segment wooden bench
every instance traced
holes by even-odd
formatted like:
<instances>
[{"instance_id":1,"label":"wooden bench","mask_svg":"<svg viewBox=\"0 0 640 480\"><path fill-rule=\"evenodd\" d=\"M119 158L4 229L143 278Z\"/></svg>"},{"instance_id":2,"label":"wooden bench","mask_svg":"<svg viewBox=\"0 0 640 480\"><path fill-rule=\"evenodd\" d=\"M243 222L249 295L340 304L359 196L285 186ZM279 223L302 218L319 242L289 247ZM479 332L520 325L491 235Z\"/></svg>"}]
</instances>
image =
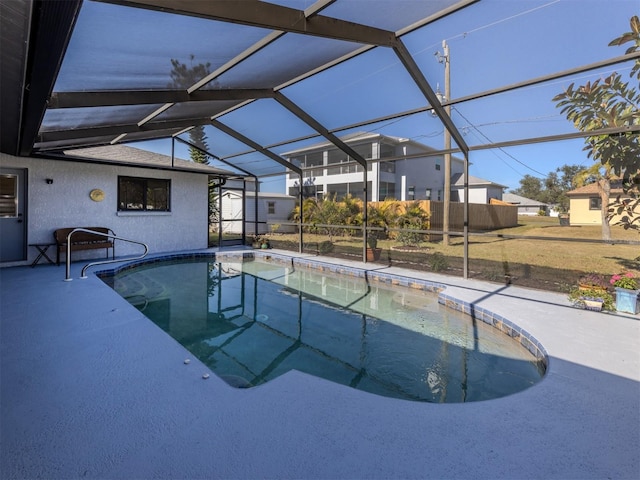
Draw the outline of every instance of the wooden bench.
<instances>
[{"instance_id":1,"label":"wooden bench","mask_svg":"<svg viewBox=\"0 0 640 480\"><path fill-rule=\"evenodd\" d=\"M114 239L82 231L78 231L73 234L71 238L71 251L88 250L106 248L106 258L108 258L108 249L112 248L112 258L115 258L114 245ZM76 228L81 228L94 231L99 233L115 235L111 229L104 227L74 227L72 228L62 228L54 231L54 238L56 242L57 250L57 265L60 265L60 252L67 252L67 236Z\"/></svg>"}]
</instances>

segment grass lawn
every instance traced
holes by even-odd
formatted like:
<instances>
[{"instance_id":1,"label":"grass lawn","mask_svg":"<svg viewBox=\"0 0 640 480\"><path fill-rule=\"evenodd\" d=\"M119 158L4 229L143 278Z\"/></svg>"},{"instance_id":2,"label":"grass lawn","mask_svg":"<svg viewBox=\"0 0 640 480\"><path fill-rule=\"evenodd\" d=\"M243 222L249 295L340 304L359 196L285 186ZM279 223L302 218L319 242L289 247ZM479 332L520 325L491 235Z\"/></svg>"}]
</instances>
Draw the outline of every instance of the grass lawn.
<instances>
[{"instance_id":1,"label":"grass lawn","mask_svg":"<svg viewBox=\"0 0 640 480\"><path fill-rule=\"evenodd\" d=\"M470 236L469 257L551 267L560 267L573 270L596 272L606 274L612 274L624 269L638 269L638 262L633 260L640 255L640 245L590 243L579 240L601 240L601 226L560 226L556 218L544 217L530 217L521 216L519 220L520 226L492 232L493 234L518 235L533 237L561 238L564 240L520 239L474 236ZM611 234L613 240L632 241L640 241L640 233L613 226ZM441 246L443 253L454 256L461 255L463 240L457 237L449 247Z\"/></svg>"}]
</instances>

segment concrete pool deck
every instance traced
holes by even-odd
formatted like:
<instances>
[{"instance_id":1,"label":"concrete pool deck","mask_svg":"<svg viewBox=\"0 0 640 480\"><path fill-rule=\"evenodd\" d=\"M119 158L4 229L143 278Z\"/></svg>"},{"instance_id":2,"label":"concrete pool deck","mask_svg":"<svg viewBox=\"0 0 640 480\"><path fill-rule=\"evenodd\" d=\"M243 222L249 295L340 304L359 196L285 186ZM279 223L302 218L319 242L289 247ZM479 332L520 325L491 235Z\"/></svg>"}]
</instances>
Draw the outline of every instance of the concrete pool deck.
<instances>
[{"instance_id":1,"label":"concrete pool deck","mask_svg":"<svg viewBox=\"0 0 640 480\"><path fill-rule=\"evenodd\" d=\"M541 342L549 356L549 368L543 381L525 391L496 400L463 404L428 404L379 397L294 371L253 389L234 389L212 374L207 381L201 377L210 370L92 274L85 280L78 279L82 263L72 265L73 282L64 282L64 266L13 267L0 269L0 477L4 479L42 478L51 479L90 478L126 479L167 478L317 478L330 479L379 478L483 478L636 479L640 477L640 317L632 315L606 314L574 309L564 295L367 264L367 268L445 283L448 294L501 315L522 327ZM361 268L363 263L322 259Z\"/></svg>"}]
</instances>

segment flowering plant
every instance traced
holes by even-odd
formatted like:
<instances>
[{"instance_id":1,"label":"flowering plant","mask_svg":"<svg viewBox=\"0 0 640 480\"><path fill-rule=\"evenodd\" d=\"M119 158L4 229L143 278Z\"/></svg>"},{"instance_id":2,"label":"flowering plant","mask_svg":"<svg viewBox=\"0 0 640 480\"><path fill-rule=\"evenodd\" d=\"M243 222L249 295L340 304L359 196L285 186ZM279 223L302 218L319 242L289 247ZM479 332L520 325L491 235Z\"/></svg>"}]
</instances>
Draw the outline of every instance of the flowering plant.
<instances>
[{"instance_id":1,"label":"flowering plant","mask_svg":"<svg viewBox=\"0 0 640 480\"><path fill-rule=\"evenodd\" d=\"M638 282L631 271L623 274L616 274L612 276L609 283L615 287L627 289L634 290L638 289Z\"/></svg>"},{"instance_id":2,"label":"flowering plant","mask_svg":"<svg viewBox=\"0 0 640 480\"><path fill-rule=\"evenodd\" d=\"M600 274L596 273L589 273L580 277L578 283L585 286L592 287L598 287L607 288L607 282L604 276Z\"/></svg>"}]
</instances>

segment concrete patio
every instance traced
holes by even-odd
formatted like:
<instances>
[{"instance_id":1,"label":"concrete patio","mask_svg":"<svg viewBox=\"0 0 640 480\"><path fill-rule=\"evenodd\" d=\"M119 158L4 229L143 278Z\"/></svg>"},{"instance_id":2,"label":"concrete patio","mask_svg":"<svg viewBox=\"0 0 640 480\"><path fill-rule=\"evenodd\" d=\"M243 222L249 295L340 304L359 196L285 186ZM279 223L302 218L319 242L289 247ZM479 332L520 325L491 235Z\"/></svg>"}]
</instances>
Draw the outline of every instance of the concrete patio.
<instances>
[{"instance_id":1,"label":"concrete patio","mask_svg":"<svg viewBox=\"0 0 640 480\"><path fill-rule=\"evenodd\" d=\"M202 376L208 369L95 276L78 280L81 263L72 265L73 282L64 282L64 267L48 266L0 268L0 363L1 477L5 479L258 478L435 478L638 479L640 475L640 322L637 316L589 312L571 307L565 295L370 265L367 267L445 283L449 294L505 316L539 340L549 354L549 368L543 381L528 390L497 400L464 404L425 404L376 396L294 371L253 389L234 389L214 375L205 381Z\"/></svg>"}]
</instances>

